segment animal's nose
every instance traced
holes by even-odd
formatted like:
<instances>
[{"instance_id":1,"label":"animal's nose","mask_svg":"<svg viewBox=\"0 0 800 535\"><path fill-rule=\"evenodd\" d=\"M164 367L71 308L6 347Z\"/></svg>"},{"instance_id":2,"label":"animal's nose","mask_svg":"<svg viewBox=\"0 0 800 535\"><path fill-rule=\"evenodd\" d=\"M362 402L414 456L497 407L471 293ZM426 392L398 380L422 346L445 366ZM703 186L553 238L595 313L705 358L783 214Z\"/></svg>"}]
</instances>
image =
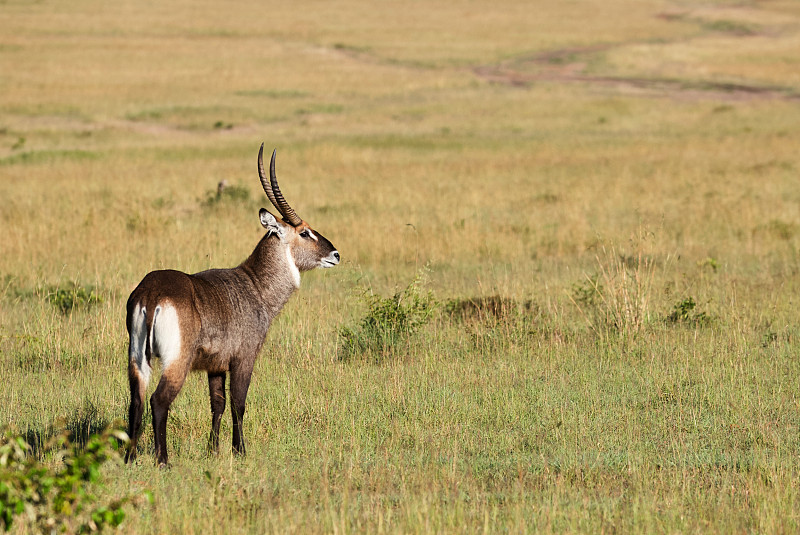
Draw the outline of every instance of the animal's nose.
<instances>
[{"instance_id":1,"label":"animal's nose","mask_svg":"<svg viewBox=\"0 0 800 535\"><path fill-rule=\"evenodd\" d=\"M333 255L336 259L338 262L340 259L340 253L339 255L338 251L334 251Z\"/></svg>"}]
</instances>

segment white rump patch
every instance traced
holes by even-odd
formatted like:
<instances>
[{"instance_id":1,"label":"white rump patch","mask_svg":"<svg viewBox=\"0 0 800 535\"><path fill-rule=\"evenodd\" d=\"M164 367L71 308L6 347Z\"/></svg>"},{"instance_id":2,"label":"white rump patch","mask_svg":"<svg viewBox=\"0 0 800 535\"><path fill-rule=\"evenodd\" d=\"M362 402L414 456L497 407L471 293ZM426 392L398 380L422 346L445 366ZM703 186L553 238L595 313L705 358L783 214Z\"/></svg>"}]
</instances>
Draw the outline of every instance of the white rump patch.
<instances>
[{"instance_id":1,"label":"white rump patch","mask_svg":"<svg viewBox=\"0 0 800 535\"><path fill-rule=\"evenodd\" d=\"M144 384L145 389L149 383L152 370L147 361L145 352L146 352L147 335L146 324L146 309L137 304L134 309L130 333L129 352L129 358L139 372Z\"/></svg>"},{"instance_id":2,"label":"white rump patch","mask_svg":"<svg viewBox=\"0 0 800 535\"><path fill-rule=\"evenodd\" d=\"M295 288L299 288L301 280L300 272L294 260L291 249L287 244L286 249L286 253L287 261L289 269L294 281Z\"/></svg>"},{"instance_id":3,"label":"white rump patch","mask_svg":"<svg viewBox=\"0 0 800 535\"><path fill-rule=\"evenodd\" d=\"M153 321L153 329L151 342L153 354L161 358L162 362L163 370L168 369L171 363L175 362L180 357L181 343L181 339L180 326L177 311L171 304L166 303L163 305L157 306L155 310L156 315Z\"/></svg>"}]
</instances>

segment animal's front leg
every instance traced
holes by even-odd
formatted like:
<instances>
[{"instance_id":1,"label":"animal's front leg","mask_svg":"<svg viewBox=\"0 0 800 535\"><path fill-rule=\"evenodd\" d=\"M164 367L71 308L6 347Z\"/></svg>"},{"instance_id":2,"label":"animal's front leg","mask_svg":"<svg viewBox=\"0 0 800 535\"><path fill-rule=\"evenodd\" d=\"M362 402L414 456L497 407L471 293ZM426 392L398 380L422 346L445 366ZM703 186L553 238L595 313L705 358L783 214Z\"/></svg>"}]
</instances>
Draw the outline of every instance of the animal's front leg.
<instances>
[{"instance_id":1,"label":"animal's front leg","mask_svg":"<svg viewBox=\"0 0 800 535\"><path fill-rule=\"evenodd\" d=\"M243 434L243 421L245 410L245 405L255 358L239 361L235 366L231 366L231 378L230 387L233 430L232 445L234 452L241 455L245 455L245 448Z\"/></svg>"}]
</instances>

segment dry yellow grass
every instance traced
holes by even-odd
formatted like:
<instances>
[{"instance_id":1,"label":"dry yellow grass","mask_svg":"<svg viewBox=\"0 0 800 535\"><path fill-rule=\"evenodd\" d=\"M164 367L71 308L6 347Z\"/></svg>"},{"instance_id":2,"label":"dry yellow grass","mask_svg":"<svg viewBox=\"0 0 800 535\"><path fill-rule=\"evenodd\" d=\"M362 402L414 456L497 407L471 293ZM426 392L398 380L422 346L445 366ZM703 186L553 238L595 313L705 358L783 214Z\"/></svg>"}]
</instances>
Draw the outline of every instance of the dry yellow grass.
<instances>
[{"instance_id":1,"label":"dry yellow grass","mask_svg":"<svg viewBox=\"0 0 800 535\"><path fill-rule=\"evenodd\" d=\"M0 326L0 424L39 434L59 418L99 426L126 415L124 301L147 270L170 267L189 272L238 264L260 239L257 208L267 204L255 176L258 144L278 147L278 174L288 201L338 246L344 262L337 270L311 273L274 326L256 371L247 415L248 459L208 459L202 451L209 425L205 380L190 379L170 417L173 470L162 474L147 464L107 469L112 494L144 486L156 491L157 508L132 513L127 532L594 532L606 530L668 532L795 531L798 524L797 362L800 219L797 140L800 13L796 2L586 1L574 2L315 2L298 5L251 2L5 3L0 28ZM530 309L511 319L462 321L444 313L387 361L339 361L339 331L366 313L357 296L367 287L384 296L404 287L425 265L438 300L500 295ZM98 290L104 302L63 316L51 303L54 290L74 285ZM208 204L206 199L222 178L247 190L250 199ZM696 305L679 321L666 318L691 298ZM630 297L642 308L624 315ZM592 276L605 293L591 293Z\"/></svg>"}]
</instances>

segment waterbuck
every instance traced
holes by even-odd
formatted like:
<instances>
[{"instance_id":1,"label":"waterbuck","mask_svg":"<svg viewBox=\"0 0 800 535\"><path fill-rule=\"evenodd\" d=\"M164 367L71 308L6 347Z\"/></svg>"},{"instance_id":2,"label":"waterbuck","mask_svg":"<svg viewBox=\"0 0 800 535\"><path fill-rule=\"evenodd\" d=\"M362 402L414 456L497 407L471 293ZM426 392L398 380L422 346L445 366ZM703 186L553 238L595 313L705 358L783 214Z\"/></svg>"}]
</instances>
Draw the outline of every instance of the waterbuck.
<instances>
[{"instance_id":1,"label":"waterbuck","mask_svg":"<svg viewBox=\"0 0 800 535\"><path fill-rule=\"evenodd\" d=\"M220 422L226 403L225 388L226 374L230 374L230 394L233 431L232 445L235 453L244 454L243 423L246 399L256 358L262 347L270 324L300 284L300 273L317 267L328 268L339 263L340 255L333 245L298 216L281 194L275 173L275 150L271 158L269 180L264 173L262 144L258 154L258 172L264 191L282 218L282 222L264 208L259 211L260 222L267 231L248 258L237 267L229 269L212 269L191 275L173 270L154 271L147 274L131 294L127 302L127 328L130 339L128 372L131 396L130 400L128 433L131 440L125 462L132 461L136 456L146 390L151 376L153 357L161 358L162 376L150 400L157 463L165 466L168 461L166 431L168 411L191 369L208 373L212 418L209 448L218 452Z\"/></svg>"}]
</instances>

